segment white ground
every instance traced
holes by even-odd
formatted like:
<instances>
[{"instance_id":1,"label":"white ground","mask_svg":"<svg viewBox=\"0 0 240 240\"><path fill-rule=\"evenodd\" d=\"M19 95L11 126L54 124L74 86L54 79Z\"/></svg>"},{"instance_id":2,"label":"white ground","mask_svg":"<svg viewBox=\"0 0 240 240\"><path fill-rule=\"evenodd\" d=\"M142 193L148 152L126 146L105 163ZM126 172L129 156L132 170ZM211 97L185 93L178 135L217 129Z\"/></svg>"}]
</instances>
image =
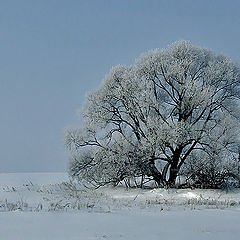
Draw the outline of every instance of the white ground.
<instances>
[{"instance_id":1,"label":"white ground","mask_svg":"<svg viewBox=\"0 0 240 240\"><path fill-rule=\"evenodd\" d=\"M97 191L80 191L67 184L61 184L62 181L67 181L67 175L54 173L42 174L0 174L0 239L7 240L66 240L95 240L99 239L126 240L152 240L185 239L203 240L239 239L240 233L239 221L240 217L240 191L231 192L190 190L172 190L168 191L163 189L145 190L131 190L104 188Z\"/></svg>"}]
</instances>

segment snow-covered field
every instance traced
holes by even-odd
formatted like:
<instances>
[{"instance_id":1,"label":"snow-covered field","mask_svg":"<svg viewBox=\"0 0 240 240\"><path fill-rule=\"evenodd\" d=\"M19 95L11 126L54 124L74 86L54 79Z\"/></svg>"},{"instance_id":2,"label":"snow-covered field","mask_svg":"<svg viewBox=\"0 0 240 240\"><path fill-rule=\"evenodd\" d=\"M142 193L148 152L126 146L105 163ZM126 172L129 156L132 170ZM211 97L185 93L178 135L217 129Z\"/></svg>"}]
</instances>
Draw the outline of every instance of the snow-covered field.
<instances>
[{"instance_id":1,"label":"snow-covered field","mask_svg":"<svg viewBox=\"0 0 240 240\"><path fill-rule=\"evenodd\" d=\"M68 182L67 173L19 173L17 174L0 174L0 239L7 240L48 240L78 239L82 240L105 239L122 239L126 240L161 239L165 240L172 239L219 239L239 239L240 233L239 223L240 215L240 190L231 191L195 190L186 189L182 190L148 189L143 190L137 189L126 190L122 188L103 188L93 191L80 189Z\"/></svg>"}]
</instances>

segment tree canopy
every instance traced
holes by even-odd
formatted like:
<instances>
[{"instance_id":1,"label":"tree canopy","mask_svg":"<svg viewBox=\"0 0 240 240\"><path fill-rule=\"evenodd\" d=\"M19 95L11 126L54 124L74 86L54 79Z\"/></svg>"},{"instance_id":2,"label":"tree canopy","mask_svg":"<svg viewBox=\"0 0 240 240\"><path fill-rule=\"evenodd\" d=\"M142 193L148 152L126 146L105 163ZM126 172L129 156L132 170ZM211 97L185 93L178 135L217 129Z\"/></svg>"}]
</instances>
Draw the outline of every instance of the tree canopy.
<instances>
[{"instance_id":1,"label":"tree canopy","mask_svg":"<svg viewBox=\"0 0 240 240\"><path fill-rule=\"evenodd\" d=\"M83 111L84 125L80 128L67 130L65 142L71 153L70 166L70 175L86 180L98 186L107 183L117 184L124 179L141 177L153 179L159 185L165 185L174 186L177 177L183 165L203 160L210 163L213 159L222 165L233 163L236 159L236 147L239 134L238 123L240 72L238 66L227 57L222 55L217 55L207 49L193 46L189 41L179 41L166 48L153 50L139 57L133 66L124 66L120 65L112 68L102 83L101 87L87 96L87 102Z\"/></svg>"}]
</instances>

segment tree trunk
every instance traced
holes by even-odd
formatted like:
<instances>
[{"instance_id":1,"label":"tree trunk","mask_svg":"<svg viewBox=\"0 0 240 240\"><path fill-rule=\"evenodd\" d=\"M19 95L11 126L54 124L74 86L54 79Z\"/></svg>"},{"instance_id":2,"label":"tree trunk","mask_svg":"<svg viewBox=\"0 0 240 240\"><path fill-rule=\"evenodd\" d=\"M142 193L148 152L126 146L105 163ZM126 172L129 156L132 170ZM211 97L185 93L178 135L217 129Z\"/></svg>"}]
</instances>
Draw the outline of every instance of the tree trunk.
<instances>
[{"instance_id":1,"label":"tree trunk","mask_svg":"<svg viewBox=\"0 0 240 240\"><path fill-rule=\"evenodd\" d=\"M170 168L170 173L168 183L170 187L176 186L175 185L175 184L179 169L178 171L178 169L177 164L172 164Z\"/></svg>"},{"instance_id":2,"label":"tree trunk","mask_svg":"<svg viewBox=\"0 0 240 240\"><path fill-rule=\"evenodd\" d=\"M179 170L178 166L180 158L183 148L182 146L178 146L175 150L173 155L171 164L170 169L170 173L168 183L170 187L174 187L175 185L176 179L178 175Z\"/></svg>"},{"instance_id":3,"label":"tree trunk","mask_svg":"<svg viewBox=\"0 0 240 240\"><path fill-rule=\"evenodd\" d=\"M148 171L148 172L147 176L149 177L153 177L154 181L159 185L163 185L163 182L162 175L158 170L155 165L155 164L154 160L151 160L149 164Z\"/></svg>"}]
</instances>

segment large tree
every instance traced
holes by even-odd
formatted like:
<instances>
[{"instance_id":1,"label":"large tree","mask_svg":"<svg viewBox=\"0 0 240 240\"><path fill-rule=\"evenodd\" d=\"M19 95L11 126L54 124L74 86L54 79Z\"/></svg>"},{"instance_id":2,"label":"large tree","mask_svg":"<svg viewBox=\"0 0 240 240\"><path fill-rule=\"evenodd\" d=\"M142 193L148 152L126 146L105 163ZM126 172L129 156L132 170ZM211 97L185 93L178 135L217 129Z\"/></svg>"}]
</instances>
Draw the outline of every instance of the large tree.
<instances>
[{"instance_id":1,"label":"large tree","mask_svg":"<svg viewBox=\"0 0 240 240\"><path fill-rule=\"evenodd\" d=\"M87 180L98 185L110 182L117 183L129 177L150 177L160 185L166 184L170 186L174 185L180 169L185 162L191 160L195 155L226 162L232 158L232 152L238 136L237 114L239 95L240 72L238 67L227 57L215 54L209 50L193 46L189 41L180 41L162 50L153 50L141 56L133 66L117 66L112 69L99 88L88 96L83 115L85 122L81 129L71 129L67 131L65 140L67 147L71 150L70 172L72 176Z\"/></svg>"}]
</instances>

